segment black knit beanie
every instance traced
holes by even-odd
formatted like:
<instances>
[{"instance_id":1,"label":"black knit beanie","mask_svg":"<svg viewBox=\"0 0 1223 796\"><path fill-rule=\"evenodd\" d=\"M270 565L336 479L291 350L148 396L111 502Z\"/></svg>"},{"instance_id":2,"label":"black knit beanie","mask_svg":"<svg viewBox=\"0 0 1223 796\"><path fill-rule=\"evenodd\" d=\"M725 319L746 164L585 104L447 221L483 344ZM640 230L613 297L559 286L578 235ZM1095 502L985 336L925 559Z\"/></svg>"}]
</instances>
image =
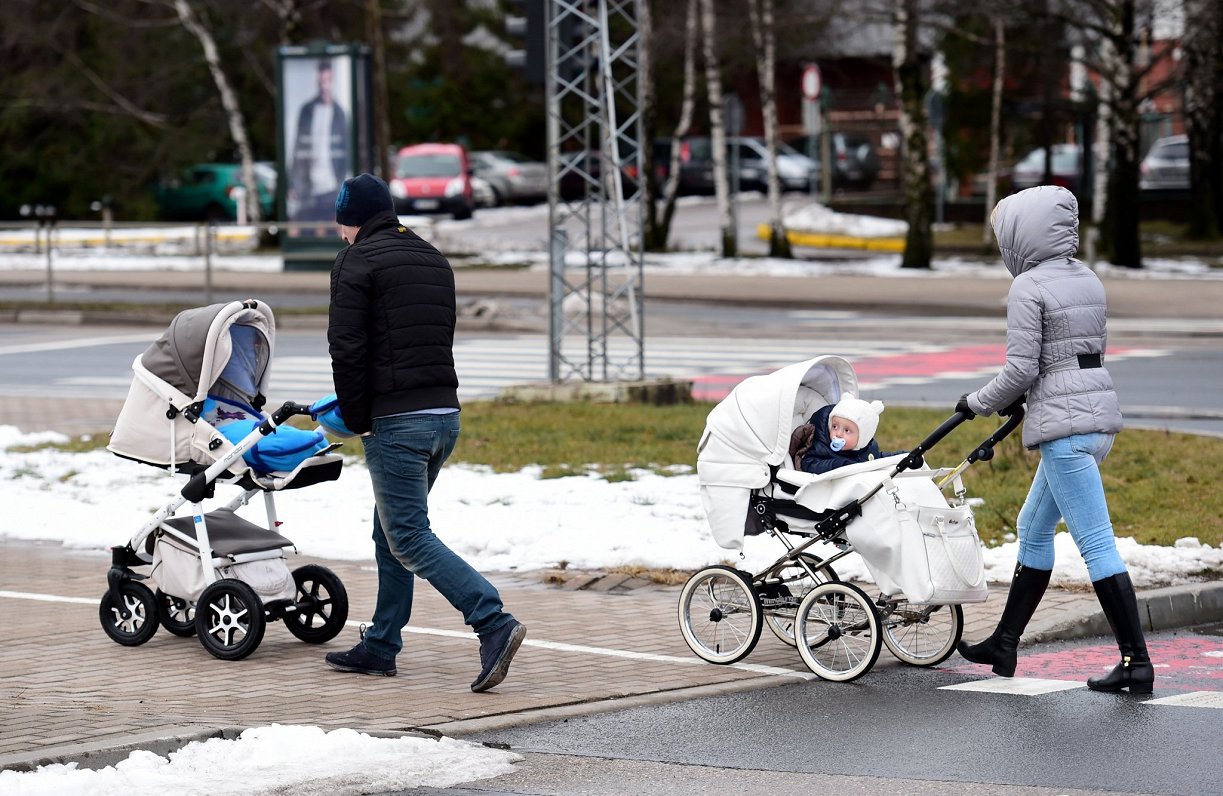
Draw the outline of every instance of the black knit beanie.
<instances>
[{"instance_id":1,"label":"black knit beanie","mask_svg":"<svg viewBox=\"0 0 1223 796\"><path fill-rule=\"evenodd\" d=\"M381 212L394 212L394 204L386 182L370 173L364 173L345 180L337 196L336 203L336 222L344 226L359 227Z\"/></svg>"}]
</instances>

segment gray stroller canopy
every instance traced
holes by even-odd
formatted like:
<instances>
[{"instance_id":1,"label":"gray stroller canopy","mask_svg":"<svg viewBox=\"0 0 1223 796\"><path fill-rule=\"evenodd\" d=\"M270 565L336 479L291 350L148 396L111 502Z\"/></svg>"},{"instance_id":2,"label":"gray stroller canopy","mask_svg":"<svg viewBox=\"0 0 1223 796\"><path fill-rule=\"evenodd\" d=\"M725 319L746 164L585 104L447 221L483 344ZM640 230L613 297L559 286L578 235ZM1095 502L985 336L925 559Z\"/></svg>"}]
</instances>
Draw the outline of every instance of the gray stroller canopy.
<instances>
[{"instance_id":1,"label":"gray stroller canopy","mask_svg":"<svg viewBox=\"0 0 1223 796\"><path fill-rule=\"evenodd\" d=\"M215 384L216 391L249 404L257 394L265 394L274 343L275 324L271 309L261 301L249 300L245 302L220 303L180 312L161 336L141 356L141 363L147 371L195 400L202 400Z\"/></svg>"}]
</instances>

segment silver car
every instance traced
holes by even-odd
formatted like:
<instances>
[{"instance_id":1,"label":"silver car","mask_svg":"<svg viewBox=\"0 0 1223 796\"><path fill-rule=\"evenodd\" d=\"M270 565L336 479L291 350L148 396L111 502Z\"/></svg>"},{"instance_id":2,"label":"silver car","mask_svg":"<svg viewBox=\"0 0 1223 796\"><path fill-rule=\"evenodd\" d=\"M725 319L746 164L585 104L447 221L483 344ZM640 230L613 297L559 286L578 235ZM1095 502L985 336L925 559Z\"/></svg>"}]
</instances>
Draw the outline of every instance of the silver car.
<instances>
[{"instance_id":1,"label":"silver car","mask_svg":"<svg viewBox=\"0 0 1223 796\"><path fill-rule=\"evenodd\" d=\"M543 201L547 198L548 177L546 164L532 160L518 153L506 151L477 151L469 154L473 175L487 182L493 191L497 205L516 203L526 204Z\"/></svg>"},{"instance_id":2,"label":"silver car","mask_svg":"<svg viewBox=\"0 0 1223 796\"><path fill-rule=\"evenodd\" d=\"M1140 191L1188 191L1190 187L1190 157L1188 139L1186 135L1177 135L1158 139L1152 144L1140 165Z\"/></svg>"}]
</instances>

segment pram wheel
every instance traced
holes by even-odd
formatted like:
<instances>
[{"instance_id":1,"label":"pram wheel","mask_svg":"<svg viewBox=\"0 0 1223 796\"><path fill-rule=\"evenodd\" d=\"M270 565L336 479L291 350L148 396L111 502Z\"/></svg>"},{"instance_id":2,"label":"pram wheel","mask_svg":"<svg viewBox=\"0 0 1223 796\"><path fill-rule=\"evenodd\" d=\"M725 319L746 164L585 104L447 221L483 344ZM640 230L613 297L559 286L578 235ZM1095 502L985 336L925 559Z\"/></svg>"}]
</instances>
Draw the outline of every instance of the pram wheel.
<instances>
[{"instance_id":1,"label":"pram wheel","mask_svg":"<svg viewBox=\"0 0 1223 796\"><path fill-rule=\"evenodd\" d=\"M158 614L161 623L168 631L177 636L182 637L194 636L197 632L194 617L194 609L188 601L165 593L158 589L156 595Z\"/></svg>"},{"instance_id":2,"label":"pram wheel","mask_svg":"<svg viewBox=\"0 0 1223 796\"><path fill-rule=\"evenodd\" d=\"M159 626L157 602L152 590L136 580L126 580L117 586L123 606L116 605L109 590L103 594L99 607L99 619L106 634L116 643L126 646L139 646L151 639Z\"/></svg>"},{"instance_id":3,"label":"pram wheel","mask_svg":"<svg viewBox=\"0 0 1223 796\"><path fill-rule=\"evenodd\" d=\"M843 682L855 680L870 670L879 656L882 646L878 616L870 598L859 588L849 583L831 582L817 585L809 592L800 605L796 617L796 646L806 665L822 679Z\"/></svg>"},{"instance_id":4,"label":"pram wheel","mask_svg":"<svg viewBox=\"0 0 1223 796\"><path fill-rule=\"evenodd\" d=\"M963 632L963 611L961 605L916 605L901 601L883 603L880 610L880 619L883 629L883 642L895 657L905 663L917 666L934 666L946 660L952 653Z\"/></svg>"},{"instance_id":5,"label":"pram wheel","mask_svg":"<svg viewBox=\"0 0 1223 796\"><path fill-rule=\"evenodd\" d=\"M253 589L243 581L229 578L218 580L208 585L201 594L196 606L196 630L202 645L214 657L224 660L235 661L246 657L258 647L264 635L266 624L262 602Z\"/></svg>"},{"instance_id":6,"label":"pram wheel","mask_svg":"<svg viewBox=\"0 0 1223 796\"><path fill-rule=\"evenodd\" d=\"M327 642L339 634L347 620L349 606L346 590L339 578L329 569L320 565L308 564L293 570L293 576L297 590L294 602L298 609L285 611L284 621L292 634L304 642L318 644Z\"/></svg>"},{"instance_id":7,"label":"pram wheel","mask_svg":"<svg viewBox=\"0 0 1223 796\"><path fill-rule=\"evenodd\" d=\"M772 577L765 579L758 589L765 615L765 623L778 639L792 647L796 645L794 630L797 608L804 596L818 583L840 581L832 566L823 566L823 559L808 553L801 553L797 556L806 564L806 568L796 562L784 567ZM808 570L815 573L814 580Z\"/></svg>"},{"instance_id":8,"label":"pram wheel","mask_svg":"<svg viewBox=\"0 0 1223 796\"><path fill-rule=\"evenodd\" d=\"M747 656L758 642L762 628L762 611L760 601L748 575L732 568L723 566L711 566L697 572L684 584L679 601L679 624L686 642L698 657L715 664L731 664Z\"/></svg>"}]
</instances>

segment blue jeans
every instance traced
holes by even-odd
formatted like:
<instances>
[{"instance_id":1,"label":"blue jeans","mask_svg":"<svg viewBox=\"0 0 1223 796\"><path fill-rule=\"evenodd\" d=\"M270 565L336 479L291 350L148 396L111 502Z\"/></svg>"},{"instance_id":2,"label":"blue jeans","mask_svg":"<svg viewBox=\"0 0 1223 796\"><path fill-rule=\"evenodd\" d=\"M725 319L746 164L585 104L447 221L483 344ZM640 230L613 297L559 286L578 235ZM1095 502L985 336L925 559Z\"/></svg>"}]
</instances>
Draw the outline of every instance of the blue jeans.
<instances>
[{"instance_id":1,"label":"blue jeans","mask_svg":"<svg viewBox=\"0 0 1223 796\"><path fill-rule=\"evenodd\" d=\"M1117 549L1098 465L1112 448L1113 434L1091 433L1071 436L1039 444L1041 458L1028 495L1018 517L1019 563L1032 569L1052 570L1054 566L1054 536L1057 523L1064 518L1069 531L1087 566L1090 579L1094 582L1127 571Z\"/></svg>"},{"instance_id":2,"label":"blue jeans","mask_svg":"<svg viewBox=\"0 0 1223 796\"><path fill-rule=\"evenodd\" d=\"M392 660L403 647L401 630L410 620L416 574L425 579L464 616L464 620L479 636L495 631L511 619L493 585L434 535L429 522L427 497L444 463L453 450L460 433L459 414L410 414L374 419L372 435L361 437L376 499L373 534L378 575L378 594L371 627L363 639L370 652Z\"/></svg>"}]
</instances>

